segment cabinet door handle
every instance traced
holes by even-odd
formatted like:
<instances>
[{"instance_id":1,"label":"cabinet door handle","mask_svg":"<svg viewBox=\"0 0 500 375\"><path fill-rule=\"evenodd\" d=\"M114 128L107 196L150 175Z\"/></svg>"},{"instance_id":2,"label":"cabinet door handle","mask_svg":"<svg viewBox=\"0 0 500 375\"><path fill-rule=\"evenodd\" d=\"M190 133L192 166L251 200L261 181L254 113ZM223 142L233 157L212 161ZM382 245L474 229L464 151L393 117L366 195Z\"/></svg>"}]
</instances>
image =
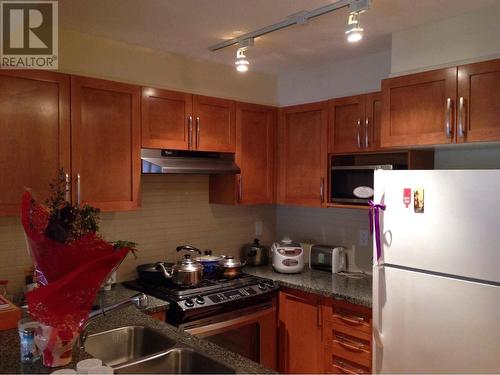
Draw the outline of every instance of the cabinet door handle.
<instances>
[{"instance_id":1,"label":"cabinet door handle","mask_svg":"<svg viewBox=\"0 0 500 375\"><path fill-rule=\"evenodd\" d=\"M361 126L361 121L360 117L357 121L357 144L358 148L360 148L362 147L361 142L360 130Z\"/></svg>"},{"instance_id":2,"label":"cabinet door handle","mask_svg":"<svg viewBox=\"0 0 500 375\"><path fill-rule=\"evenodd\" d=\"M200 118L198 117L196 117L196 149L200 148L199 147L200 139Z\"/></svg>"},{"instance_id":3,"label":"cabinet door handle","mask_svg":"<svg viewBox=\"0 0 500 375\"><path fill-rule=\"evenodd\" d=\"M324 201L324 179L325 178L321 177L320 182L320 202L323 203Z\"/></svg>"},{"instance_id":4,"label":"cabinet door handle","mask_svg":"<svg viewBox=\"0 0 500 375\"><path fill-rule=\"evenodd\" d=\"M458 134L460 138L463 138L465 134L464 121L464 105L465 105L464 101L464 97L460 97L459 100L458 122Z\"/></svg>"},{"instance_id":5,"label":"cabinet door handle","mask_svg":"<svg viewBox=\"0 0 500 375\"><path fill-rule=\"evenodd\" d=\"M368 148L369 146L369 119L370 118L366 117L365 122L365 148Z\"/></svg>"},{"instance_id":6,"label":"cabinet door handle","mask_svg":"<svg viewBox=\"0 0 500 375\"><path fill-rule=\"evenodd\" d=\"M242 203L242 193L243 195L242 188L242 177L240 174L239 176L238 183L239 181L238 188L238 202Z\"/></svg>"},{"instance_id":7,"label":"cabinet door handle","mask_svg":"<svg viewBox=\"0 0 500 375\"><path fill-rule=\"evenodd\" d=\"M192 116L189 116L188 119L188 149L191 150L192 148L192 135L193 131Z\"/></svg>"},{"instance_id":8,"label":"cabinet door handle","mask_svg":"<svg viewBox=\"0 0 500 375\"><path fill-rule=\"evenodd\" d=\"M447 98L446 104L445 123L445 133L447 138L451 138L451 112L452 102L451 98Z\"/></svg>"},{"instance_id":9,"label":"cabinet door handle","mask_svg":"<svg viewBox=\"0 0 500 375\"><path fill-rule=\"evenodd\" d=\"M77 175L77 207L80 207L81 201L81 176L79 172Z\"/></svg>"},{"instance_id":10,"label":"cabinet door handle","mask_svg":"<svg viewBox=\"0 0 500 375\"><path fill-rule=\"evenodd\" d=\"M67 172L65 175L65 199L68 203L70 200L70 180L69 175Z\"/></svg>"},{"instance_id":11,"label":"cabinet door handle","mask_svg":"<svg viewBox=\"0 0 500 375\"><path fill-rule=\"evenodd\" d=\"M335 337L333 341L346 348L349 350L352 350L360 352L366 350L366 348L364 344L342 337L338 335L335 335Z\"/></svg>"}]
</instances>

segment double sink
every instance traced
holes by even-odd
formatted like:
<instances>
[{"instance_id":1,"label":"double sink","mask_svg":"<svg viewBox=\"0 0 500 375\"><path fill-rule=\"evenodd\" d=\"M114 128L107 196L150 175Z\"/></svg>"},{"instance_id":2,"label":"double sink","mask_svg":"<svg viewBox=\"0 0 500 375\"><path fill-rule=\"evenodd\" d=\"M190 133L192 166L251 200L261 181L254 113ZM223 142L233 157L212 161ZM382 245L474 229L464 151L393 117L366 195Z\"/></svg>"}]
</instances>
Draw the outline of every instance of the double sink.
<instances>
[{"instance_id":1,"label":"double sink","mask_svg":"<svg viewBox=\"0 0 500 375\"><path fill-rule=\"evenodd\" d=\"M85 351L94 357L102 360L105 364L114 368L115 373L172 373L177 374L200 373L235 373L234 369L228 367L191 348L180 345L174 340L151 328L140 326L127 326L91 335L85 341Z\"/></svg>"}]
</instances>

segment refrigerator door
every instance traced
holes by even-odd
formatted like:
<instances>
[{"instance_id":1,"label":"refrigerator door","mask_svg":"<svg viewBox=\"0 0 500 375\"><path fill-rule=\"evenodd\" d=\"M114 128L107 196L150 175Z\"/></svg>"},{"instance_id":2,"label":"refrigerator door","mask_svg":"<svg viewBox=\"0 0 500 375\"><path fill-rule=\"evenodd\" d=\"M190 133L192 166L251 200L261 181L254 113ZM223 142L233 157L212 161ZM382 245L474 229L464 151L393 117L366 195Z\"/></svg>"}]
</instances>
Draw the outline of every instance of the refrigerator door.
<instances>
[{"instance_id":1,"label":"refrigerator door","mask_svg":"<svg viewBox=\"0 0 500 375\"><path fill-rule=\"evenodd\" d=\"M500 287L417 272L413 272L389 267L379 266L374 268L374 299L373 303L374 351L373 371L377 373L500 373L500 327L498 323L500 307Z\"/></svg>"},{"instance_id":2,"label":"refrigerator door","mask_svg":"<svg viewBox=\"0 0 500 375\"><path fill-rule=\"evenodd\" d=\"M386 210L381 213L382 255L378 263L391 264L481 280L500 282L500 181L500 170L464 170L394 171L376 170L375 175L375 189L374 202L386 204ZM418 190L423 194L423 212L415 213L413 193ZM411 201L407 208L404 201L404 189L411 189Z\"/></svg>"}]
</instances>

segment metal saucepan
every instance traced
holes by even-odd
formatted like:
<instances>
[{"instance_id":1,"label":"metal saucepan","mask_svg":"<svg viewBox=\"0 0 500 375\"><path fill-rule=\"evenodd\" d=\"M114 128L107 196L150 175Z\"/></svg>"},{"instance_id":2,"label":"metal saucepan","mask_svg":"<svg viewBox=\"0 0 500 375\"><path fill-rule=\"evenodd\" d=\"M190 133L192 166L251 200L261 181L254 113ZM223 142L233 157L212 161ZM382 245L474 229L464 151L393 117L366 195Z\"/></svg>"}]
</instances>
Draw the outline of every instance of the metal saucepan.
<instances>
[{"instance_id":1,"label":"metal saucepan","mask_svg":"<svg viewBox=\"0 0 500 375\"><path fill-rule=\"evenodd\" d=\"M222 255L223 259L219 261L218 266L219 273L221 277L228 279L233 279L239 277L242 273L242 269L245 265L245 262L236 259L232 256L223 256Z\"/></svg>"},{"instance_id":2,"label":"metal saucepan","mask_svg":"<svg viewBox=\"0 0 500 375\"><path fill-rule=\"evenodd\" d=\"M149 284L149 283L154 284L165 284L165 279L163 273L161 269L158 265L158 263L151 263L139 265L136 269L140 280L145 282ZM165 268L170 269L175 263L162 263Z\"/></svg>"}]
</instances>

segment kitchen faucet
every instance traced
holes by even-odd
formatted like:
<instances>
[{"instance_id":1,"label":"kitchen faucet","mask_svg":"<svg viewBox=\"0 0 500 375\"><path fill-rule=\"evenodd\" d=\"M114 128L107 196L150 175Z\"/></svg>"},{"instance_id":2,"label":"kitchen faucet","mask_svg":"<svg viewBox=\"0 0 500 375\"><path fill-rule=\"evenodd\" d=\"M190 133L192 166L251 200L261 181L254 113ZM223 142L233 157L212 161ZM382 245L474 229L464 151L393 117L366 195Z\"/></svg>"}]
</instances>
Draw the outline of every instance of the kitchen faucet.
<instances>
[{"instance_id":1,"label":"kitchen faucet","mask_svg":"<svg viewBox=\"0 0 500 375\"><path fill-rule=\"evenodd\" d=\"M124 299L114 304L109 305L101 308L97 310L90 312L87 320L84 324L81 330L80 336L78 341L80 349L84 349L84 345L86 340L88 336L88 327L96 318L101 316L105 316L109 313L132 305L139 309L145 309L148 305L148 300L147 296L143 293L139 293Z\"/></svg>"}]
</instances>

